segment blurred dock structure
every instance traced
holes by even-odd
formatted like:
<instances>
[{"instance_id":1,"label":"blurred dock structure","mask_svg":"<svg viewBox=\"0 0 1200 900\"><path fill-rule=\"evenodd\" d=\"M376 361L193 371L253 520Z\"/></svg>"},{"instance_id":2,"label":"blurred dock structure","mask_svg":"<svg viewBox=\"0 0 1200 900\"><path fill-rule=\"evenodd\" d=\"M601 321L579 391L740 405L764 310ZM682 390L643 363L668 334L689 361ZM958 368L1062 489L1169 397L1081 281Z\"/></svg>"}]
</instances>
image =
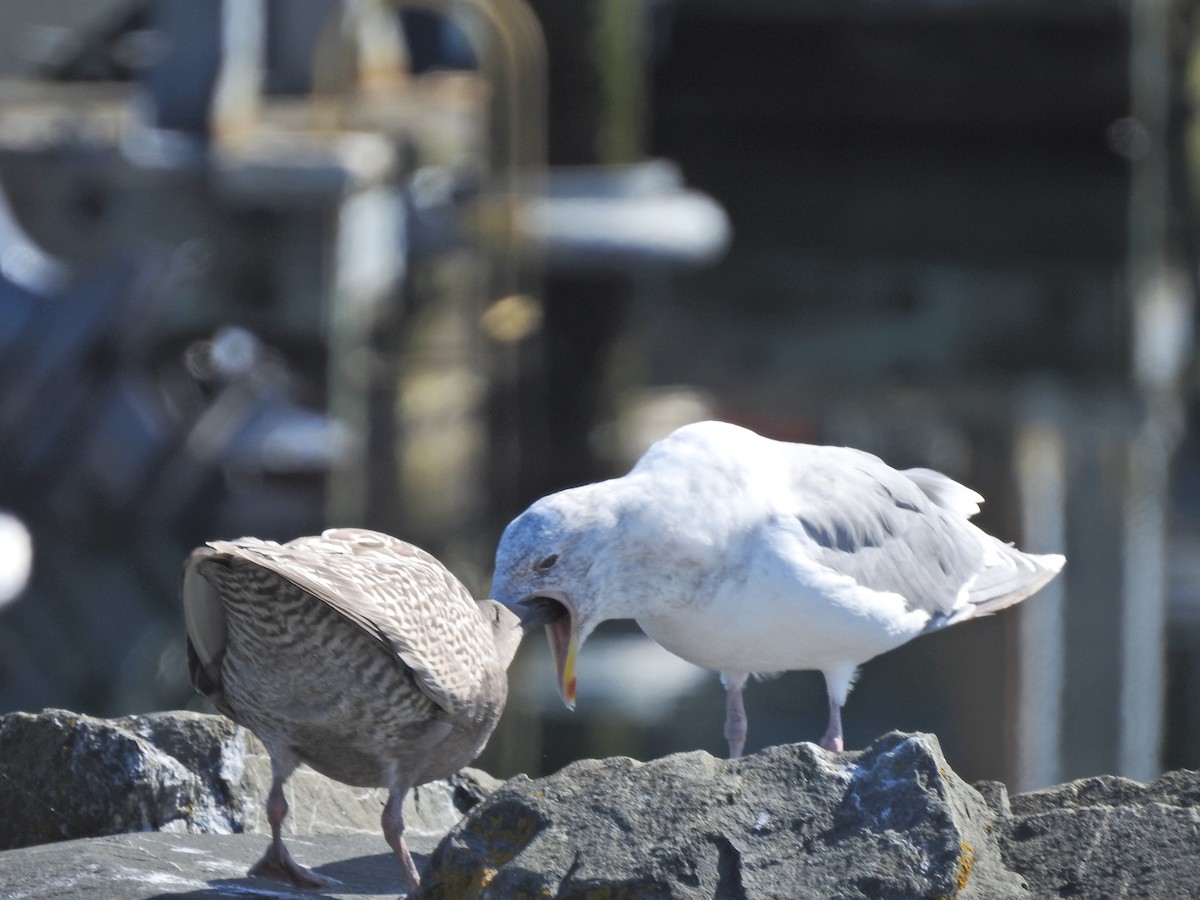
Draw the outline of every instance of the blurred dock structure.
<instances>
[{"instance_id":1,"label":"blurred dock structure","mask_svg":"<svg viewBox=\"0 0 1200 900\"><path fill-rule=\"evenodd\" d=\"M862 446L898 465L937 467L987 496L981 525L1032 550L1066 552L1066 576L1016 611L923 640L879 659L851 701L849 743L860 746L885 729L934 730L964 777L1001 778L1020 790L1105 771L1147 779L1164 766L1200 766L1200 599L1189 574L1200 569L1193 349L1196 237L1185 142L1194 5L1158 0L895 2L788 0L475 0L471 2L106 0L91 3L9 0L0 7L0 505L28 525L36 553L31 586L0 614L0 710L54 705L110 715L189 703L176 599L179 562L196 542L246 533L282 540L335 523L374 526L427 547L482 593L502 524L543 492L621 472L653 436L694 417L720 416L781 438ZM719 685L618 625L581 659L579 711L567 715L547 691L546 648L531 640L514 668L514 701L483 762L500 773L556 768L581 755L721 748ZM824 706L818 679L792 674L747 691L752 747L819 735Z\"/></svg>"}]
</instances>

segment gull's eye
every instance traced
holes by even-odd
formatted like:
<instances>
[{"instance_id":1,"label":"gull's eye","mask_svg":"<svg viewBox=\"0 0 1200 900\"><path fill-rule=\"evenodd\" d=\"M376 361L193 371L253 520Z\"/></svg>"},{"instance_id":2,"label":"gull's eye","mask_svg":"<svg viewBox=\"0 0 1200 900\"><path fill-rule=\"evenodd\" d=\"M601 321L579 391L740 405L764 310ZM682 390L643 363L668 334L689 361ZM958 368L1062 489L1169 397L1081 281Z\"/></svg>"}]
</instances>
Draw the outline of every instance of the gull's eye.
<instances>
[{"instance_id":1,"label":"gull's eye","mask_svg":"<svg viewBox=\"0 0 1200 900\"><path fill-rule=\"evenodd\" d=\"M545 557L535 563L533 569L538 572L543 572L547 571L557 563L558 559L558 554L552 554Z\"/></svg>"}]
</instances>

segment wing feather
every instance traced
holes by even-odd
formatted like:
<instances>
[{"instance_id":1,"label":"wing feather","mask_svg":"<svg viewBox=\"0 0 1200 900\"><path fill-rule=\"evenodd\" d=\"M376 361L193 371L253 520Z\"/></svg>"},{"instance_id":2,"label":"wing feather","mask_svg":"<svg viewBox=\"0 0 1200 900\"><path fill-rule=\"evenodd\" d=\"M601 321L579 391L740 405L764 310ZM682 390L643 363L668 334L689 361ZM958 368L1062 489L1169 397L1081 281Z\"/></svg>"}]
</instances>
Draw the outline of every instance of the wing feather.
<instances>
[{"instance_id":1,"label":"wing feather","mask_svg":"<svg viewBox=\"0 0 1200 900\"><path fill-rule=\"evenodd\" d=\"M478 666L463 663L496 654L494 639L481 611L470 593L437 559L419 548L388 535L360 529L332 529L319 536L299 538L283 545L246 537L236 541L215 541L208 544L217 552L261 566L305 590L385 646L412 670L417 684L437 704L453 714L473 709L479 698Z\"/></svg>"},{"instance_id":2,"label":"wing feather","mask_svg":"<svg viewBox=\"0 0 1200 900\"><path fill-rule=\"evenodd\" d=\"M792 468L794 513L811 541L810 552L818 563L872 590L900 594L912 610L922 610L932 617L949 615L962 601L964 592L984 566L985 548L977 536L982 534L957 513L933 500L916 480L893 469L872 455L847 448L798 446L797 458Z\"/></svg>"},{"instance_id":3,"label":"wing feather","mask_svg":"<svg viewBox=\"0 0 1200 900\"><path fill-rule=\"evenodd\" d=\"M851 577L863 587L904 596L909 609L922 611L930 615L930 630L970 618L995 612L1030 596L1054 577L1066 561L1060 556L1027 554L990 536L967 520L978 511L982 496L946 476L928 469L895 470L871 454L847 448L801 447L793 483L798 518L812 541L814 558L832 571Z\"/></svg>"},{"instance_id":4,"label":"wing feather","mask_svg":"<svg viewBox=\"0 0 1200 900\"><path fill-rule=\"evenodd\" d=\"M224 704L220 673L221 661L224 655L227 639L225 610L218 591L199 571L200 563L214 556L214 551L206 546L192 552L185 564L181 595L187 635L187 651L189 672L192 684L199 691L212 698L219 708Z\"/></svg>"}]
</instances>

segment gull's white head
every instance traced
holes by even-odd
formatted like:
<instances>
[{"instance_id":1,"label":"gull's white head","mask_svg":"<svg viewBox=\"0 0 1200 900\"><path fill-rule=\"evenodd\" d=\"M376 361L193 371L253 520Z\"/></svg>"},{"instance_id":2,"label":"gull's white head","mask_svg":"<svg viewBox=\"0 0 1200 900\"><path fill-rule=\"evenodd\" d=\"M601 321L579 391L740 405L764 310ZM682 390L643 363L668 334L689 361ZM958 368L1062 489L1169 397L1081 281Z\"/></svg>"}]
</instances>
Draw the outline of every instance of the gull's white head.
<instances>
[{"instance_id":1,"label":"gull's white head","mask_svg":"<svg viewBox=\"0 0 1200 900\"><path fill-rule=\"evenodd\" d=\"M575 663L580 646L602 620L619 617L604 603L605 569L618 533L614 527L618 518L607 495L596 491L596 484L555 493L539 500L506 527L497 549L493 582L489 596L517 612L525 629L544 624L557 667L559 693L568 707L574 708L576 686Z\"/></svg>"}]
</instances>

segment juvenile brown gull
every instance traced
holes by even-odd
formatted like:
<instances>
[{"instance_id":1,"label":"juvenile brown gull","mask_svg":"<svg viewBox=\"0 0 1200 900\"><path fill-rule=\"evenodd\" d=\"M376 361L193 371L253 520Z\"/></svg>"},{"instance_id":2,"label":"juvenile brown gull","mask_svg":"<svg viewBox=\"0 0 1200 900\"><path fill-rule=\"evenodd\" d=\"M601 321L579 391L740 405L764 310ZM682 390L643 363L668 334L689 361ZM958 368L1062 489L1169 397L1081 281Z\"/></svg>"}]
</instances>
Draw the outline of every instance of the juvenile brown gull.
<instances>
[{"instance_id":1,"label":"juvenile brown gull","mask_svg":"<svg viewBox=\"0 0 1200 900\"><path fill-rule=\"evenodd\" d=\"M1009 607L1041 589L1065 565L1063 556L1025 554L969 523L983 497L939 473L926 469L895 470L874 456L854 449L779 442L726 422L704 422L682 427L652 446L626 476L545 496L508 525L498 547L491 596L519 612L527 626L545 624L556 663L561 697L570 708L575 704L575 655L596 626L607 619L633 618L650 637L685 660L719 672L727 693L725 732L731 758L742 754L748 729L741 691L750 674L814 668L824 674L829 700L829 723L820 746L839 751L844 745L841 712L860 664L917 636Z\"/></svg>"},{"instance_id":2,"label":"juvenile brown gull","mask_svg":"<svg viewBox=\"0 0 1200 900\"><path fill-rule=\"evenodd\" d=\"M266 805L273 841L249 874L279 878L303 887L327 886L329 880L293 862L281 838L281 827L288 810L282 786L301 761L328 777L354 786L385 786L389 792L380 823L411 888L420 880L403 838L402 804L408 789L452 774L479 756L503 709L507 693L506 670L523 634L516 616L493 600L475 601L465 587L432 555L393 537L360 529L338 529L280 544L251 538L213 542L192 552L185 567L182 592L192 681L222 712L257 735L270 753L273 781Z\"/></svg>"}]
</instances>

